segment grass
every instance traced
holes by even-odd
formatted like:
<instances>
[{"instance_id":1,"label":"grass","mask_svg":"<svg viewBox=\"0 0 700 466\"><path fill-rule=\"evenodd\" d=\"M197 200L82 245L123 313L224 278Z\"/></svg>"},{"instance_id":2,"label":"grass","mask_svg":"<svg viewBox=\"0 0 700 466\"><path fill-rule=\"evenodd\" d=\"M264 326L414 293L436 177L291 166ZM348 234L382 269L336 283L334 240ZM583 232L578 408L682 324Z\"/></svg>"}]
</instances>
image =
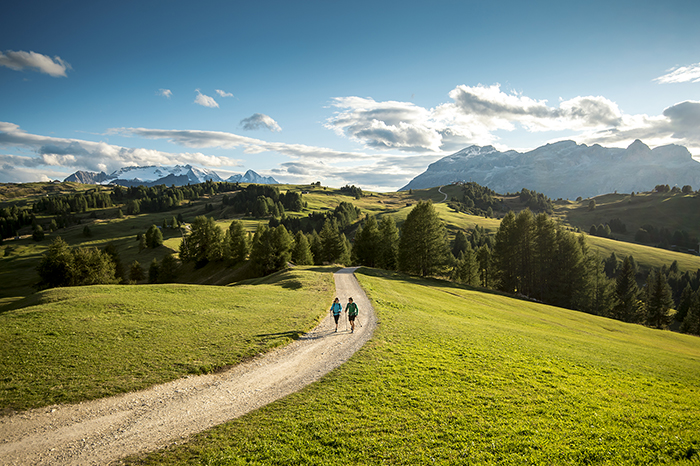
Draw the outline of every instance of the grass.
<instances>
[{"instance_id":1,"label":"grass","mask_svg":"<svg viewBox=\"0 0 700 466\"><path fill-rule=\"evenodd\" d=\"M700 196L677 193L639 193L634 196L627 194L609 194L595 197L596 207L592 212L588 210L588 200L563 204L557 213L564 219L573 226L588 232L591 226L608 223L611 219L620 218L626 226L627 233L613 235L627 241L634 242L634 237L640 227L647 224L653 225L658 229L664 227L669 229L671 233L677 230L685 230L693 237L700 237Z\"/></svg>"},{"instance_id":2,"label":"grass","mask_svg":"<svg viewBox=\"0 0 700 466\"><path fill-rule=\"evenodd\" d=\"M670 266L673 261L677 261L681 271L688 271L692 273L700 269L700 256L677 252L655 247L586 235L586 241L592 251L597 253L601 259L608 257L613 251L620 260L627 256L632 255L641 268L648 270L653 267L660 268L663 266Z\"/></svg>"},{"instance_id":3,"label":"grass","mask_svg":"<svg viewBox=\"0 0 700 466\"><path fill-rule=\"evenodd\" d=\"M187 375L215 371L290 341L314 326L332 298L334 288L330 269L320 272L306 268L279 273L262 280L256 285L225 287L168 284L130 286L126 285L79 287L48 290L28 298L24 308L0 313L0 410L21 410L58 403L71 403L140 389Z\"/></svg>"},{"instance_id":4,"label":"grass","mask_svg":"<svg viewBox=\"0 0 700 466\"><path fill-rule=\"evenodd\" d=\"M466 289L435 280L421 281L386 273L366 271L357 275L372 300L381 320L372 340L344 365L308 388L238 419L196 436L192 441L131 461L137 464L227 465L288 464L334 465L363 464L697 464L700 460L700 398L700 338L660 331L498 295Z\"/></svg>"}]
</instances>

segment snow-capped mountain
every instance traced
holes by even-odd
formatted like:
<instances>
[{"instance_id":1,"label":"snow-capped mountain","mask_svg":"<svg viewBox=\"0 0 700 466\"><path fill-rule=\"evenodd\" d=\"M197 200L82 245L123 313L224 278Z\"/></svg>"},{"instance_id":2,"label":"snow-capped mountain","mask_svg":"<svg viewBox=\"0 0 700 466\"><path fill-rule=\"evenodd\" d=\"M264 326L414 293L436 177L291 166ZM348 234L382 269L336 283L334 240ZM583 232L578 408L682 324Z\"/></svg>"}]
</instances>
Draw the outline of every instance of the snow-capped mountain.
<instances>
[{"instance_id":1,"label":"snow-capped mountain","mask_svg":"<svg viewBox=\"0 0 700 466\"><path fill-rule=\"evenodd\" d=\"M260 175L252 170L248 170L244 175L237 174L233 175L226 179L226 181L231 182L262 184L279 184L274 178L270 176L266 177Z\"/></svg>"},{"instance_id":2,"label":"snow-capped mountain","mask_svg":"<svg viewBox=\"0 0 700 466\"><path fill-rule=\"evenodd\" d=\"M574 199L580 196L585 198L617 191L626 193L651 190L657 185L664 184L680 186L689 185L695 189L700 188L700 165L685 147L676 145L661 146L653 150L637 139L627 148L606 148L599 145L588 146L584 144L579 145L572 141L564 141L546 145L525 153L514 151L500 152L491 146L471 146L435 162L400 190L421 189L444 185L459 181L474 181L499 193L518 192L523 188L541 192L552 198Z\"/></svg>"},{"instance_id":3,"label":"snow-capped mountain","mask_svg":"<svg viewBox=\"0 0 700 466\"><path fill-rule=\"evenodd\" d=\"M64 181L69 181L87 184L116 184L124 186L152 186L164 184L168 186L174 185L178 186L201 183L210 180L217 182L224 181L214 170L196 167L189 165L128 167L124 167L108 175L103 172L98 173L94 172L79 171L67 177ZM250 169L245 175L235 175L226 181L265 184L277 184L273 177L262 177ZM235 176L240 178L232 180Z\"/></svg>"}]
</instances>

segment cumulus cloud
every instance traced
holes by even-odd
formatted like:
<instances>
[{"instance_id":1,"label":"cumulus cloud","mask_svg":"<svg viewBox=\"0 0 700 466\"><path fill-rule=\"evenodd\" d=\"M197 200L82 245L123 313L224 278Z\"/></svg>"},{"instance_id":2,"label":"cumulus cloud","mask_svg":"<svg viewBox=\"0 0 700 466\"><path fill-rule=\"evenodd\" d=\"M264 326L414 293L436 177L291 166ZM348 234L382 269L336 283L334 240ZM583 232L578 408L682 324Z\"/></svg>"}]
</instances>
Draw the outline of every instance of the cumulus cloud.
<instances>
[{"instance_id":1,"label":"cumulus cloud","mask_svg":"<svg viewBox=\"0 0 700 466\"><path fill-rule=\"evenodd\" d=\"M240 121L240 123L245 130L250 130L267 129L273 132L280 132L281 128L277 122L266 114L256 113L251 116Z\"/></svg>"},{"instance_id":2,"label":"cumulus cloud","mask_svg":"<svg viewBox=\"0 0 700 466\"><path fill-rule=\"evenodd\" d=\"M219 106L218 104L212 97L202 94L199 89L196 89L197 95L194 101L196 104L207 107L214 108L218 108Z\"/></svg>"},{"instance_id":3,"label":"cumulus cloud","mask_svg":"<svg viewBox=\"0 0 700 466\"><path fill-rule=\"evenodd\" d=\"M700 82L700 63L696 63L688 66L683 66L670 69L666 74L665 74L653 80L661 84L672 83L678 83L691 82L696 83Z\"/></svg>"},{"instance_id":4,"label":"cumulus cloud","mask_svg":"<svg viewBox=\"0 0 700 466\"><path fill-rule=\"evenodd\" d=\"M196 164L212 167L225 166L232 164L230 158L212 156L197 152L191 153L173 153L143 148L131 148L114 145L103 142L98 142L64 138L58 138L32 134L23 131L18 125L0 121L0 147L8 148L12 147L31 150L35 155L16 160L21 160L23 165L36 167L47 166L110 172L125 166L151 165Z\"/></svg>"},{"instance_id":5,"label":"cumulus cloud","mask_svg":"<svg viewBox=\"0 0 700 466\"><path fill-rule=\"evenodd\" d=\"M167 98L170 99L172 95L172 91L169 89L165 89L161 88L156 94Z\"/></svg>"},{"instance_id":6,"label":"cumulus cloud","mask_svg":"<svg viewBox=\"0 0 700 466\"><path fill-rule=\"evenodd\" d=\"M514 92L506 93L497 85L457 86L448 94L452 101L430 108L423 108L412 103L391 101L377 102L370 98L346 97L333 99L332 105L338 109L326 122L325 126L370 148L417 153L453 151L474 144L481 145L498 144L497 131L512 131L519 129L529 132L569 131L567 138L588 143L630 143L638 138L652 145L675 143L685 145L694 152L700 151L698 116L698 102L683 102L670 107L658 116L624 114L615 103L602 96L579 96L566 100L560 99L557 106Z\"/></svg>"},{"instance_id":7,"label":"cumulus cloud","mask_svg":"<svg viewBox=\"0 0 700 466\"><path fill-rule=\"evenodd\" d=\"M219 89L217 89L215 90L220 97L233 97L233 94Z\"/></svg>"},{"instance_id":8,"label":"cumulus cloud","mask_svg":"<svg viewBox=\"0 0 700 466\"><path fill-rule=\"evenodd\" d=\"M22 51L7 51L4 53L0 52L0 66L4 66L14 70L19 71L26 69L30 69L47 74L54 77L66 77L66 71L72 67L69 64L56 55L53 59L51 57L31 51L30 52Z\"/></svg>"}]
</instances>

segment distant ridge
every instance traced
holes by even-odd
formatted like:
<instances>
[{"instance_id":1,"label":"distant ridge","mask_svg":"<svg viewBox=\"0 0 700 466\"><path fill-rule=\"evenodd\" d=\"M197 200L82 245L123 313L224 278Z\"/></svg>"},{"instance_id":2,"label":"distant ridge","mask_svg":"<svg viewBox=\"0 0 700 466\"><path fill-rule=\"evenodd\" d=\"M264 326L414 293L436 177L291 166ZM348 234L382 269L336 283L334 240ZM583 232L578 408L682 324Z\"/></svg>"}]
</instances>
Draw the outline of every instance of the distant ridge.
<instances>
[{"instance_id":1,"label":"distant ridge","mask_svg":"<svg viewBox=\"0 0 700 466\"><path fill-rule=\"evenodd\" d=\"M217 173L212 170L189 165L124 167L108 175L102 172L77 171L63 180L69 182L76 182L86 184L115 184L123 186L154 186L164 184L168 186L179 186L202 183L209 180L217 182L224 181ZM237 174L229 177L225 181L234 182L264 184L279 184L273 177L264 177L249 169L244 175Z\"/></svg>"},{"instance_id":2,"label":"distant ridge","mask_svg":"<svg viewBox=\"0 0 700 466\"><path fill-rule=\"evenodd\" d=\"M460 181L473 181L500 193L517 192L524 188L541 192L552 198L574 199L580 196L586 198L617 191L626 193L651 190L657 185L664 184L682 186L689 185L696 189L700 188L700 165L685 147L677 145L668 145L651 149L641 141L636 140L627 148L606 148L599 145L588 146L584 144L579 145L572 141L564 141L546 145L525 153L514 151L501 152L490 146L471 146L432 163L426 171L398 190L424 189Z\"/></svg>"}]
</instances>

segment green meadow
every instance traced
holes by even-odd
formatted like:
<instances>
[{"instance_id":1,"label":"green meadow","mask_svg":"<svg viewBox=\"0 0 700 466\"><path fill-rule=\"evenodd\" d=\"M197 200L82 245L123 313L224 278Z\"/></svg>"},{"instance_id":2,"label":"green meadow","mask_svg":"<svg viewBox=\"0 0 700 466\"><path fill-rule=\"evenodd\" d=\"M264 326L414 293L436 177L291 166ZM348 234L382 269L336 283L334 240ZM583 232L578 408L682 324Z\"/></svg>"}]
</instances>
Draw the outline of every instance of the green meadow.
<instances>
[{"instance_id":1,"label":"green meadow","mask_svg":"<svg viewBox=\"0 0 700 466\"><path fill-rule=\"evenodd\" d=\"M132 391L188 375L212 372L240 362L259 353L289 342L315 326L330 300L334 290L331 268L319 269L305 268L230 287L171 284L157 285L111 285L52 289L34 295L20 303L26 307L0 313L0 412L26 409L58 403L70 403Z\"/></svg>"},{"instance_id":2,"label":"green meadow","mask_svg":"<svg viewBox=\"0 0 700 466\"><path fill-rule=\"evenodd\" d=\"M397 274L362 269L356 274L373 302L380 322L372 340L344 365L302 391L195 437L188 443L130 460L132 464L232 465L295 464L329 465L370 464L696 464L700 461L700 338L661 331L461 287L437 280L417 280Z\"/></svg>"}]
</instances>

